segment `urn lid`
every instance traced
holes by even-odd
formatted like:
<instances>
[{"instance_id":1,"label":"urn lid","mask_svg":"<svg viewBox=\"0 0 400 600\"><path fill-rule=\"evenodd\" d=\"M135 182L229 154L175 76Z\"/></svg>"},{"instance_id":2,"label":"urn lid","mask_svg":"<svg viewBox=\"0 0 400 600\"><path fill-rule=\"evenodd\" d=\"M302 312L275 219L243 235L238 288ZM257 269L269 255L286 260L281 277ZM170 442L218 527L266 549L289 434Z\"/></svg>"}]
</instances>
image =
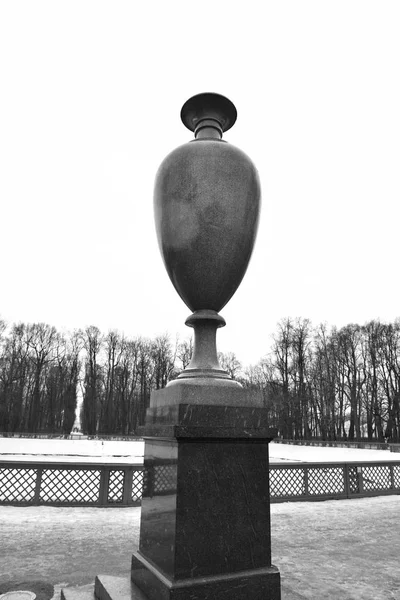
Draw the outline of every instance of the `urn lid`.
<instances>
[{"instance_id":1,"label":"urn lid","mask_svg":"<svg viewBox=\"0 0 400 600\"><path fill-rule=\"evenodd\" d=\"M191 131L195 131L201 121L208 120L217 121L224 132L230 129L235 123L237 116L237 111L235 106L229 99L222 95L215 93L202 93L192 97L186 101L181 110L181 119L185 126Z\"/></svg>"}]
</instances>

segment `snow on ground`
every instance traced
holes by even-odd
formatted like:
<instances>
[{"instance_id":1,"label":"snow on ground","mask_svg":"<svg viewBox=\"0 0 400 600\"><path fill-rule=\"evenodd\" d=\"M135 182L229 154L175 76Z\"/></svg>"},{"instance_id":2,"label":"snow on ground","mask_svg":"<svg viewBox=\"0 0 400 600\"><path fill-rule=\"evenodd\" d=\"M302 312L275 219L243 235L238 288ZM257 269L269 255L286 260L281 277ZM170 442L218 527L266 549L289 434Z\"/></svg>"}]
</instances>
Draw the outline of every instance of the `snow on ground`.
<instances>
[{"instance_id":1,"label":"snow on ground","mask_svg":"<svg viewBox=\"0 0 400 600\"><path fill-rule=\"evenodd\" d=\"M54 439L10 438L0 438L0 460L66 462L95 462L141 464L143 460L144 442L135 440L129 441L76 440Z\"/></svg>"},{"instance_id":2,"label":"snow on ground","mask_svg":"<svg viewBox=\"0 0 400 600\"><path fill-rule=\"evenodd\" d=\"M399 496L380 497L337 501L271 504L272 562L280 569L282 581L282 599L290 600L400 600L400 571L399 567L400 543ZM72 586L92 583L95 576L100 573L118 576L129 574L131 556L139 541L140 508L40 507L0 506L0 535L1 543L0 584L13 581L45 580L52 583Z\"/></svg>"},{"instance_id":3,"label":"snow on ground","mask_svg":"<svg viewBox=\"0 0 400 600\"><path fill-rule=\"evenodd\" d=\"M46 580L53 584L92 583L96 574L102 572L106 573L125 574L129 572L131 556L138 542L140 519L140 508L108 508L104 509L89 507L50 507L46 506L26 507L0 506L0 537L1 541L0 560L0 583L11 581Z\"/></svg>"},{"instance_id":4,"label":"snow on ground","mask_svg":"<svg viewBox=\"0 0 400 600\"><path fill-rule=\"evenodd\" d=\"M20 438L0 438L0 460L65 462L116 463L142 464L143 460L144 441L118 441L86 440L42 439ZM379 450L291 445L270 442L270 463L295 462L363 462L400 461L400 456L393 453L388 450Z\"/></svg>"},{"instance_id":5,"label":"snow on ground","mask_svg":"<svg viewBox=\"0 0 400 600\"><path fill-rule=\"evenodd\" d=\"M288 461L293 462L315 462L319 463L324 462L361 462L400 461L400 457L389 450L376 450L352 448L344 448L309 446L283 444L271 442L269 447L270 451L270 463L279 463Z\"/></svg>"},{"instance_id":6,"label":"snow on ground","mask_svg":"<svg viewBox=\"0 0 400 600\"><path fill-rule=\"evenodd\" d=\"M281 571L283 596L287 600L338 600L400 600L400 571L398 567L400 552L400 495L337 501L271 504L273 562ZM92 583L97 573L123 575L129 573L131 555L138 543L140 520L140 508L113 508L28 506L24 507L0 506L0 583L42 579L54 584L77 585ZM144 444L138 441L65 440L57 439L0 438L0 461L12 460L91 462L114 462L142 463ZM271 442L270 447L271 462L343 462L399 460L399 456L388 451L288 445Z\"/></svg>"}]
</instances>

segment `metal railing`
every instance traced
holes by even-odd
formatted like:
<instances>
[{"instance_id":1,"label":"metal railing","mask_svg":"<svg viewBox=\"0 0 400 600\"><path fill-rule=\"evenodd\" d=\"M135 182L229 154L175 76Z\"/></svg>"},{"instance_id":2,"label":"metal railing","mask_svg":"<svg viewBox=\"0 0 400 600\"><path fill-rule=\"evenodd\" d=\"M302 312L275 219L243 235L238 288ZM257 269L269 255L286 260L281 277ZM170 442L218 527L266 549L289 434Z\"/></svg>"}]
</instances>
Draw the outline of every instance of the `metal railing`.
<instances>
[{"instance_id":1,"label":"metal railing","mask_svg":"<svg viewBox=\"0 0 400 600\"><path fill-rule=\"evenodd\" d=\"M388 443L369 441L335 441L325 440L327 441L319 440L295 440L289 439L275 438L273 441L276 443L288 444L293 445L298 445L326 447L354 448L369 449L376 449L385 450L389 449L390 444Z\"/></svg>"},{"instance_id":2,"label":"metal railing","mask_svg":"<svg viewBox=\"0 0 400 600\"><path fill-rule=\"evenodd\" d=\"M400 494L400 461L386 461L384 462L359 462L337 463L332 462L320 463L296 463L274 464L270 465L270 490L271 502L337 499L341 499L396 494Z\"/></svg>"},{"instance_id":3,"label":"metal railing","mask_svg":"<svg viewBox=\"0 0 400 600\"><path fill-rule=\"evenodd\" d=\"M140 505L142 493L143 475L143 465L89 463L28 462L14 461L10 462L0 461L0 504L38 505L43 504L53 505L98 506L131 506Z\"/></svg>"},{"instance_id":4,"label":"metal railing","mask_svg":"<svg viewBox=\"0 0 400 600\"><path fill-rule=\"evenodd\" d=\"M89 506L113 507L120 506L140 506L143 488L146 496L168 495L174 493L176 488L176 462L166 461L156 463L144 469L143 465L85 463L74 464L63 463L0 461L0 504L28 505ZM296 463L270 464L269 473L271 502L337 499L396 494L400 494L400 461L384 461L386 462L312 463Z\"/></svg>"}]
</instances>

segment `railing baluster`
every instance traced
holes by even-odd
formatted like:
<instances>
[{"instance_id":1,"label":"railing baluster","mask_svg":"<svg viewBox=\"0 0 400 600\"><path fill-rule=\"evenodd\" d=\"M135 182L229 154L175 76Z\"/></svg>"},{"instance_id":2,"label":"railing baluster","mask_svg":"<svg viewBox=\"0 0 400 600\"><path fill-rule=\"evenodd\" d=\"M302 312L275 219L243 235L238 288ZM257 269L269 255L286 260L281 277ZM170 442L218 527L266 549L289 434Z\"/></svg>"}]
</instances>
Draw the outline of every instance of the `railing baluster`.
<instances>
[{"instance_id":1,"label":"railing baluster","mask_svg":"<svg viewBox=\"0 0 400 600\"><path fill-rule=\"evenodd\" d=\"M364 487L363 476L362 467L360 466L358 467L357 468L357 475L359 490L359 495L362 495L364 492Z\"/></svg>"},{"instance_id":2,"label":"railing baluster","mask_svg":"<svg viewBox=\"0 0 400 600\"><path fill-rule=\"evenodd\" d=\"M106 506L108 503L108 496L109 474L109 469L104 464L101 469L100 477L99 498L99 506Z\"/></svg>"},{"instance_id":3,"label":"railing baluster","mask_svg":"<svg viewBox=\"0 0 400 600\"><path fill-rule=\"evenodd\" d=\"M122 505L133 505L132 494L133 469L133 467L129 467L124 470L124 479L123 494Z\"/></svg>"},{"instance_id":4,"label":"railing baluster","mask_svg":"<svg viewBox=\"0 0 400 600\"><path fill-rule=\"evenodd\" d=\"M305 496L307 497L309 496L308 485L308 466L305 466L303 470L304 476L304 488Z\"/></svg>"},{"instance_id":5,"label":"railing baluster","mask_svg":"<svg viewBox=\"0 0 400 600\"><path fill-rule=\"evenodd\" d=\"M35 487L35 491L33 500L33 504L35 505L39 505L40 503L40 495L42 478L43 468L38 466L37 470Z\"/></svg>"},{"instance_id":6,"label":"railing baluster","mask_svg":"<svg viewBox=\"0 0 400 600\"><path fill-rule=\"evenodd\" d=\"M343 466L343 471L344 483L345 493L347 498L350 498L351 490L350 492L349 472L349 466L346 462Z\"/></svg>"}]
</instances>

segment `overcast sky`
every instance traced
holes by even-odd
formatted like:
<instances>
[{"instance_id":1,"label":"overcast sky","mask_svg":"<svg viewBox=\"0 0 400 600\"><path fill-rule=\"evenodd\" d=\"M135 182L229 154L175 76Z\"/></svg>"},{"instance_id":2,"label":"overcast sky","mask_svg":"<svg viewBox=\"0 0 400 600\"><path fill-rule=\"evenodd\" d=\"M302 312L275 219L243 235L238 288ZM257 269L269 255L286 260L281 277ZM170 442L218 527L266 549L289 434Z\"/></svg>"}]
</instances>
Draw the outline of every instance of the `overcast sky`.
<instances>
[{"instance_id":1,"label":"overcast sky","mask_svg":"<svg viewBox=\"0 0 400 600\"><path fill-rule=\"evenodd\" d=\"M94 323L104 331L114 327L129 336L152 336L166 331L184 337L191 333L183 324L190 312L171 285L159 254L153 221L153 183L157 168L167 153L193 137L180 121L180 108L191 95L211 91L227 95L237 106L239 120L223 138L245 151L255 162L261 178L263 202L259 232L249 269L237 293L222 312L228 326L218 332L219 350L234 351L245 364L256 361L269 350L271 334L282 317L300 316L337 326L377 318L393 320L400 315L399 250L400 149L400 2L383 0L240 2L225 1L179 2L1 0L0 15L0 315L9 321L46 322L61 328L73 329Z\"/></svg>"}]
</instances>

